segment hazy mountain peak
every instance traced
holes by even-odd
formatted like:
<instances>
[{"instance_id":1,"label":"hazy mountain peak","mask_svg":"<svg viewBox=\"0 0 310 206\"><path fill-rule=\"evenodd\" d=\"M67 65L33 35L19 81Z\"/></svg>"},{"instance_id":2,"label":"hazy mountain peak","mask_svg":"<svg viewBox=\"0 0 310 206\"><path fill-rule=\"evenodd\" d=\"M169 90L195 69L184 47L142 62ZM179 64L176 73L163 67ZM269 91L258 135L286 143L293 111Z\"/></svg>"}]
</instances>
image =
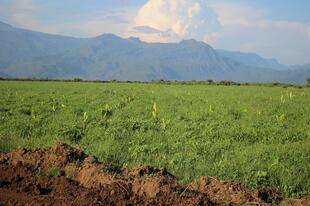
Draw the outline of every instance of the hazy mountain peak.
<instances>
[{"instance_id":1,"label":"hazy mountain peak","mask_svg":"<svg viewBox=\"0 0 310 206\"><path fill-rule=\"evenodd\" d=\"M0 21L0 30L5 30L12 29L14 28L10 25Z\"/></svg>"},{"instance_id":2,"label":"hazy mountain peak","mask_svg":"<svg viewBox=\"0 0 310 206\"><path fill-rule=\"evenodd\" d=\"M101 35L100 35L96 37L95 38L95 39L99 39L112 40L121 40L122 38L114 34L110 33L106 33Z\"/></svg>"},{"instance_id":3,"label":"hazy mountain peak","mask_svg":"<svg viewBox=\"0 0 310 206\"><path fill-rule=\"evenodd\" d=\"M142 41L137 37L129 37L128 40L141 43Z\"/></svg>"},{"instance_id":4,"label":"hazy mountain peak","mask_svg":"<svg viewBox=\"0 0 310 206\"><path fill-rule=\"evenodd\" d=\"M241 63L245 65L250 66L262 68L269 68L279 70L283 70L287 69L288 66L280 64L276 59L272 58L264 58L255 53L249 52L231 51L219 49L219 50L216 51L222 56L226 58L228 58Z\"/></svg>"},{"instance_id":5,"label":"hazy mountain peak","mask_svg":"<svg viewBox=\"0 0 310 206\"><path fill-rule=\"evenodd\" d=\"M199 49L208 50L213 52L214 50L210 45L204 42L195 40L196 39L189 39L187 40L182 40L179 44L182 46L194 49Z\"/></svg>"},{"instance_id":6,"label":"hazy mountain peak","mask_svg":"<svg viewBox=\"0 0 310 206\"><path fill-rule=\"evenodd\" d=\"M194 39L186 39L184 40L183 40L179 43L182 44L198 44L196 45L200 44L200 45L205 43L198 41Z\"/></svg>"}]
</instances>

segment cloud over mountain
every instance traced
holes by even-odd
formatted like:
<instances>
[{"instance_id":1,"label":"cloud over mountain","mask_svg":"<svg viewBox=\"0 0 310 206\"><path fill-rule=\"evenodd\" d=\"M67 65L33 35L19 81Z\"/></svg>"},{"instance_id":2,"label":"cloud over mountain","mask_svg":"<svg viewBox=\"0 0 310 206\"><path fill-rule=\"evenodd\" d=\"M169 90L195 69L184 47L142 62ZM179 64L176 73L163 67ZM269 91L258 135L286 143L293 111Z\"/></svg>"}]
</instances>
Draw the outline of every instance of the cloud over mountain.
<instances>
[{"instance_id":1,"label":"cloud over mountain","mask_svg":"<svg viewBox=\"0 0 310 206\"><path fill-rule=\"evenodd\" d=\"M215 18L209 16L215 15L213 11L207 7L207 2L203 0L176 0L172 1L160 0L150 0L139 10L134 20L134 26L132 34L138 36L143 40L148 41L155 41L168 42L177 41L181 39L190 39L188 38L202 39L209 29L211 24L216 24ZM137 28L146 27L159 31L161 32L147 32L135 29Z\"/></svg>"}]
</instances>

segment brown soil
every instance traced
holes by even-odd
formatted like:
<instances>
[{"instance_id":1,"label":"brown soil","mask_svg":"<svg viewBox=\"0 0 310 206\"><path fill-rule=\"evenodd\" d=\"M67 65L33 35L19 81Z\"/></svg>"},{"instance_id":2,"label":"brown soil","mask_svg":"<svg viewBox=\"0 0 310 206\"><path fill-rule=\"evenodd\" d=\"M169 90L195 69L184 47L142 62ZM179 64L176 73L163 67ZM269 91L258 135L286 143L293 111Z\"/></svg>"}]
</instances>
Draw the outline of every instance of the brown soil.
<instances>
[{"instance_id":1,"label":"brown soil","mask_svg":"<svg viewBox=\"0 0 310 206\"><path fill-rule=\"evenodd\" d=\"M242 205L272 205L276 204L291 205L310 205L310 198L300 199L290 199L282 200L279 194L270 189L253 190L236 181L219 181L213 178L203 177L187 186L179 184L176 177L167 172L166 169L160 169L148 166L142 166L131 169L125 168L118 170L112 170L97 162L93 157L85 155L82 150L70 147L64 144L60 144L48 150L38 150L30 151L25 149L7 153L0 153L0 205L129 205Z\"/></svg>"}]
</instances>

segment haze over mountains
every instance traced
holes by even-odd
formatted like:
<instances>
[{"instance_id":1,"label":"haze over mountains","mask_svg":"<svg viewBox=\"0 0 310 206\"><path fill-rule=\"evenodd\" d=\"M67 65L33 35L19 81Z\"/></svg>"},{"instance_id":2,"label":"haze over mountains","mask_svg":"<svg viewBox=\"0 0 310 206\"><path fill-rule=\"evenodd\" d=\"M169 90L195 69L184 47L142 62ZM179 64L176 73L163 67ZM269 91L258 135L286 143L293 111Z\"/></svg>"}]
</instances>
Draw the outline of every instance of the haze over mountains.
<instances>
[{"instance_id":1,"label":"haze over mountains","mask_svg":"<svg viewBox=\"0 0 310 206\"><path fill-rule=\"evenodd\" d=\"M176 43L145 43L136 38L123 39L112 34L106 34L92 38L78 38L47 34L23 29L14 28L7 24L0 22L0 77L30 77L63 79L79 77L85 79L108 80L157 80L161 79L174 80L230 80L244 82L271 82L304 83L306 78L310 76L310 65L298 66L292 66L282 65L274 59L266 59L252 53L245 53L221 50L216 50L207 44L194 40L187 40Z\"/></svg>"}]
</instances>

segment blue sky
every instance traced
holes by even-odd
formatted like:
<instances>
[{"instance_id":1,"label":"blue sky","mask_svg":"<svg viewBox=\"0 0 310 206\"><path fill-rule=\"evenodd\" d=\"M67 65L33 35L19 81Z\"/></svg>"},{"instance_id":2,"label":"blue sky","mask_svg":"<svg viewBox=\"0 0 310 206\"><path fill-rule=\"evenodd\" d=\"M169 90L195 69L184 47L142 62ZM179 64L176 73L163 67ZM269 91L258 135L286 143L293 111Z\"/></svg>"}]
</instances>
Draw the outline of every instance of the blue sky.
<instances>
[{"instance_id":1,"label":"blue sky","mask_svg":"<svg viewBox=\"0 0 310 206\"><path fill-rule=\"evenodd\" d=\"M113 33L123 37L135 36L145 41L152 42L172 42L193 38L207 43L216 48L249 52L255 52L265 57L278 59L281 63L290 64L301 64L310 63L310 0L304 0L174 0L61 0L0 0L0 20L15 26L43 32L81 37L90 37L106 33Z\"/></svg>"}]
</instances>

